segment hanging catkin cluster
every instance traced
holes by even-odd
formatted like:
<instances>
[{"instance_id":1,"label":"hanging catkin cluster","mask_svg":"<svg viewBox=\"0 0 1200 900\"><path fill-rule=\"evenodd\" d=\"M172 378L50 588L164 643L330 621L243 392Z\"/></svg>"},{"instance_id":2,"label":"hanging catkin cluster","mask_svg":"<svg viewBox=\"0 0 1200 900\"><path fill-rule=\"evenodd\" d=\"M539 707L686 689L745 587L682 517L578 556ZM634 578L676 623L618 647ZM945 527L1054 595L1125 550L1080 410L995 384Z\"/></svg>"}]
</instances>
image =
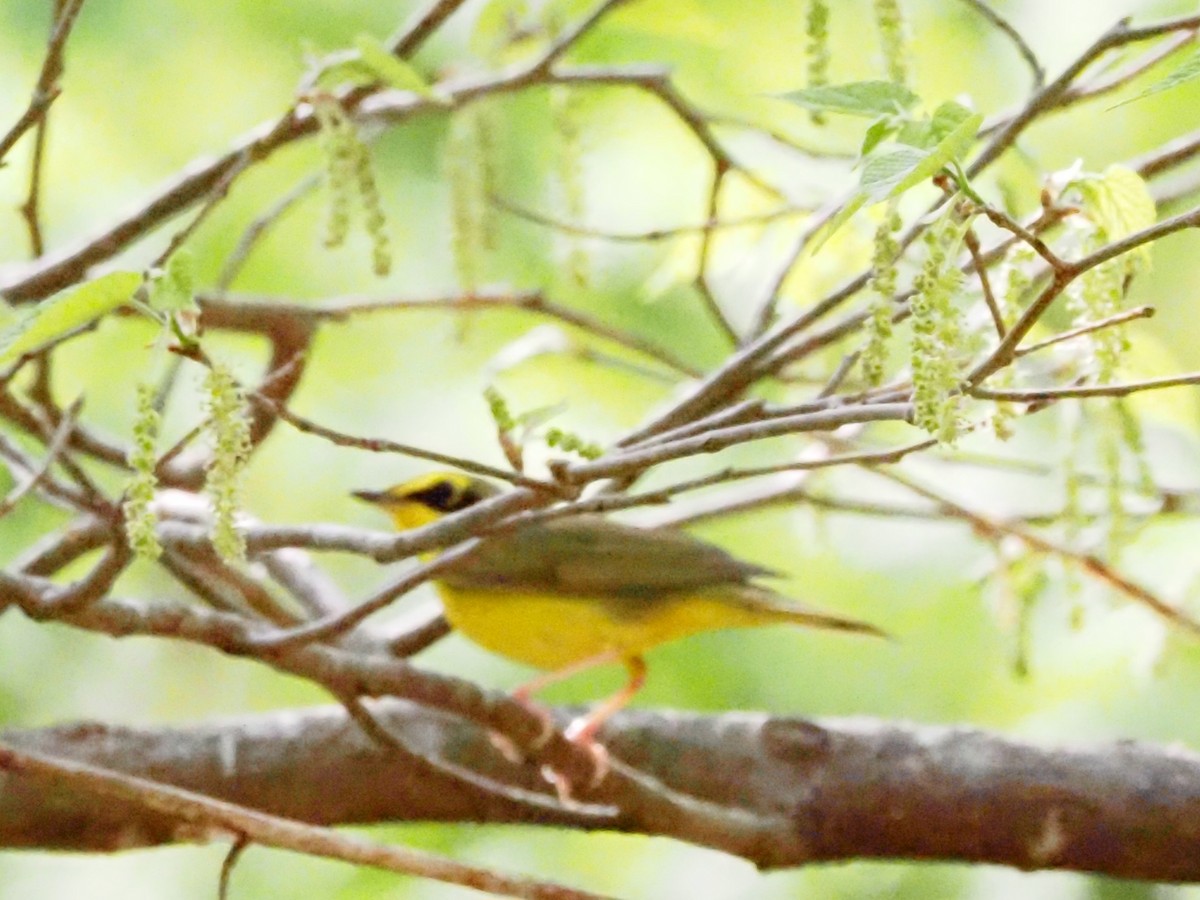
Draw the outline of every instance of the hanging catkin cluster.
<instances>
[{"instance_id":1,"label":"hanging catkin cluster","mask_svg":"<svg viewBox=\"0 0 1200 900\"><path fill-rule=\"evenodd\" d=\"M225 559L245 559L245 538L235 526L235 517L241 505L241 477L248 461L251 448L249 420L244 396L241 388L227 368L217 363L210 369L205 381L207 424L212 445L212 455L206 471L205 489L213 508L212 542L218 553Z\"/></svg>"},{"instance_id":2,"label":"hanging catkin cluster","mask_svg":"<svg viewBox=\"0 0 1200 900\"><path fill-rule=\"evenodd\" d=\"M326 94L318 94L310 99L321 130L322 146L325 154L330 203L327 222L325 245L330 248L341 246L347 238L351 223L351 209L356 195L361 204L364 215L364 229L372 241L373 270L381 278L390 272L392 259L386 219L368 149L359 136L357 130L336 98Z\"/></svg>"},{"instance_id":3,"label":"hanging catkin cluster","mask_svg":"<svg viewBox=\"0 0 1200 900\"><path fill-rule=\"evenodd\" d=\"M955 300L964 278L956 259L964 229L951 211L925 233L926 260L913 285L915 292L909 303L913 331L911 354L915 424L943 442L952 442L958 436L959 358L964 345L963 316Z\"/></svg>"},{"instance_id":4,"label":"hanging catkin cluster","mask_svg":"<svg viewBox=\"0 0 1200 900\"><path fill-rule=\"evenodd\" d=\"M136 414L133 430L133 443L127 460L134 473L126 490L126 498L123 507L127 537L131 547L138 555L148 559L157 559L163 551L156 533L157 518L151 506L157 485L156 473L157 457L156 446L162 418L154 405L155 391L149 384L138 384Z\"/></svg>"}]
</instances>

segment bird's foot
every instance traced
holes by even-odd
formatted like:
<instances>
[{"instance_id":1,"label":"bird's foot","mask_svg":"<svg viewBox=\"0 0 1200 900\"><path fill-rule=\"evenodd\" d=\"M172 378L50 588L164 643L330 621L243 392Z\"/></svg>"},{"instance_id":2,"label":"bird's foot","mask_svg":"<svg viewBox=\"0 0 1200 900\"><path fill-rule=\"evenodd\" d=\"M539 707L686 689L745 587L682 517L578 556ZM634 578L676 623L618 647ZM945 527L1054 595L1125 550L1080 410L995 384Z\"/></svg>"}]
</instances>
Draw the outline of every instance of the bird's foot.
<instances>
[{"instance_id":1,"label":"bird's foot","mask_svg":"<svg viewBox=\"0 0 1200 900\"><path fill-rule=\"evenodd\" d=\"M518 692L513 694L513 699L537 719L540 725L540 732L529 744L529 748L535 752L545 746L555 732L555 726L550 712L522 693ZM527 761L527 757L510 738L496 731L489 731L489 741L506 760L514 764L520 764Z\"/></svg>"},{"instance_id":2,"label":"bird's foot","mask_svg":"<svg viewBox=\"0 0 1200 900\"><path fill-rule=\"evenodd\" d=\"M606 748L595 740L595 733L600 725L588 717L583 717L573 721L564 732L564 736L573 744L589 753L592 763L591 770L588 775L583 789L590 791L600 784L610 770L609 754ZM542 766L542 776L554 786L560 802L570 806L574 801L572 795L572 782L568 780L564 774L547 766Z\"/></svg>"},{"instance_id":3,"label":"bird's foot","mask_svg":"<svg viewBox=\"0 0 1200 900\"><path fill-rule=\"evenodd\" d=\"M605 747L591 739L581 741L572 736L569 728L566 735L569 740L590 754L592 761L591 769L584 786L584 791L590 791L600 784L610 769L609 756ZM544 779L554 786L559 801L565 806L577 805L573 795L574 785L563 773L549 766L543 766L541 772Z\"/></svg>"}]
</instances>

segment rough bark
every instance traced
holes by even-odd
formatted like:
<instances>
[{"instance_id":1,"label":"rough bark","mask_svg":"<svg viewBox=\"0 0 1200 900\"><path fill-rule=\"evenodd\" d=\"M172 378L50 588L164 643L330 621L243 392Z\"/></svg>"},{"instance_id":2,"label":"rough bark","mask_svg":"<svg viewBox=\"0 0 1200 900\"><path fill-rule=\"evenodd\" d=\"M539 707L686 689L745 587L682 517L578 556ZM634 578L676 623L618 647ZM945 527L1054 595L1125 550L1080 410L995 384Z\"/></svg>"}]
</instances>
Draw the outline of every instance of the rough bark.
<instances>
[{"instance_id":1,"label":"rough bark","mask_svg":"<svg viewBox=\"0 0 1200 900\"><path fill-rule=\"evenodd\" d=\"M858 858L932 859L1003 864L1026 869L1061 868L1164 881L1200 880L1200 754L1126 741L1088 747L1045 748L968 728L933 727L859 719L813 721L742 714L711 716L632 710L613 720L604 735L612 756L678 792L730 811L738 847L748 819L766 836L753 861L773 867ZM529 823L587 828L579 809L524 805L517 796L488 792L380 747L365 736L340 707L222 720L190 728L136 729L93 724L1 733L0 740L13 746L84 761L175 784L274 813L323 824L416 820ZM165 843L189 837L165 817L100 798L75 795L9 774L0 784L0 847L97 851ZM534 769L507 761L483 732L467 723L396 701L374 706L379 720L416 752L525 790L550 791ZM680 820L678 829L646 828L636 817L618 811L603 827L696 838L696 829ZM708 828L704 844L723 850L721 833Z\"/></svg>"}]
</instances>

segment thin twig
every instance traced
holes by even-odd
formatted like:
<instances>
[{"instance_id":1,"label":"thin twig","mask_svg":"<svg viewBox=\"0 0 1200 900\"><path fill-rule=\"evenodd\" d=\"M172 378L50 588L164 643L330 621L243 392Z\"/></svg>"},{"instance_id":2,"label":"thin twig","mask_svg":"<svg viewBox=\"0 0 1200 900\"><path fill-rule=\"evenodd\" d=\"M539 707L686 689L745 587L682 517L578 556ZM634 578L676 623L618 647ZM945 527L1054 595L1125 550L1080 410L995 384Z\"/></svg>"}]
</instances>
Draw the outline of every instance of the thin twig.
<instances>
[{"instance_id":1,"label":"thin twig","mask_svg":"<svg viewBox=\"0 0 1200 900\"><path fill-rule=\"evenodd\" d=\"M1157 308L1147 305L1142 305L1060 333L1044 340L1017 348L1014 355L1018 358L1081 336L1139 319L1153 317Z\"/></svg>"},{"instance_id":2,"label":"thin twig","mask_svg":"<svg viewBox=\"0 0 1200 900\"><path fill-rule=\"evenodd\" d=\"M713 429L700 435L614 453L600 459L567 465L551 464L551 468L562 483L579 484L603 478L609 478L643 471L653 465L698 454L712 453L738 444L782 435L831 430L847 424L875 421L905 421L911 416L911 405L907 403L886 403L842 408L776 418Z\"/></svg>"},{"instance_id":3,"label":"thin twig","mask_svg":"<svg viewBox=\"0 0 1200 900\"><path fill-rule=\"evenodd\" d=\"M1071 398L1122 397L1141 391L1158 390L1171 387L1200 385L1200 373L1194 372L1134 382L1079 386L1075 385L1045 388L1021 389L993 389L977 386L969 390L969 395L982 399L1012 402L1033 403Z\"/></svg>"},{"instance_id":4,"label":"thin twig","mask_svg":"<svg viewBox=\"0 0 1200 900\"><path fill-rule=\"evenodd\" d=\"M968 508L944 495L925 486L897 470L871 468L875 474L904 487L915 494L935 503L941 511L968 523L979 536L996 541L1008 536L1014 537L1034 552L1057 557L1080 566L1085 571L1169 621L1196 635L1200 635L1200 623L1181 610L1170 605L1142 586L1131 581L1094 555L1080 552L1056 544L1012 522L996 520Z\"/></svg>"},{"instance_id":5,"label":"thin twig","mask_svg":"<svg viewBox=\"0 0 1200 900\"><path fill-rule=\"evenodd\" d=\"M467 539L386 586L370 598L350 609L258 639L254 643L259 652L276 652L312 642L325 641L348 634L366 619L390 605L410 591L443 573L475 550L479 539Z\"/></svg>"},{"instance_id":6,"label":"thin twig","mask_svg":"<svg viewBox=\"0 0 1200 900\"><path fill-rule=\"evenodd\" d=\"M711 260L714 233L711 228L703 228L700 233L700 246L697 256L696 274L693 283L708 316L731 347L738 347L741 343L741 337L725 313L713 290L708 274ZM714 173L707 197L706 222L718 219L720 194L728 169L722 161L714 160Z\"/></svg>"},{"instance_id":7,"label":"thin twig","mask_svg":"<svg viewBox=\"0 0 1200 900\"><path fill-rule=\"evenodd\" d=\"M238 835L231 845L222 862L218 885L218 900L228 900L230 883L233 871L245 850L251 846L251 842L242 835Z\"/></svg>"},{"instance_id":8,"label":"thin twig","mask_svg":"<svg viewBox=\"0 0 1200 900\"><path fill-rule=\"evenodd\" d=\"M252 402L265 405L277 416L303 433L318 436L338 446L350 447L377 453L393 453L437 463L470 473L500 480L539 491L545 491L557 494L560 490L553 484L505 469L501 469L468 459L384 439L355 437L327 428L294 413L286 407L256 392L247 395Z\"/></svg>"},{"instance_id":9,"label":"thin twig","mask_svg":"<svg viewBox=\"0 0 1200 900\"><path fill-rule=\"evenodd\" d=\"M1127 20L1121 21L1090 45L1055 79L1040 90L1016 113L1002 119L998 125L984 131L994 133L989 143L967 168L968 178L974 178L1014 145L1020 135L1036 120L1048 113L1082 99L1067 95L1080 75L1097 59L1109 51L1131 43L1154 39L1172 33L1193 31L1200 27L1200 17L1187 17L1166 21L1141 28L1131 28Z\"/></svg>"},{"instance_id":10,"label":"thin twig","mask_svg":"<svg viewBox=\"0 0 1200 900\"><path fill-rule=\"evenodd\" d=\"M240 273L254 248L261 239L293 206L321 183L323 177L315 175L305 179L286 193L267 210L254 220L243 232L237 244L229 254L215 283L216 290L222 293L226 292Z\"/></svg>"},{"instance_id":11,"label":"thin twig","mask_svg":"<svg viewBox=\"0 0 1200 900\"><path fill-rule=\"evenodd\" d=\"M721 231L763 226L808 214L812 211L793 206L783 207L759 214L726 219L715 218L699 223L635 232L611 232L583 226L529 209L493 193L489 198L490 202L505 212L536 225L567 234L619 243L651 243L700 234L706 231Z\"/></svg>"},{"instance_id":12,"label":"thin twig","mask_svg":"<svg viewBox=\"0 0 1200 900\"><path fill-rule=\"evenodd\" d=\"M1046 74L1045 70L1032 49L1017 30L1003 17L981 0L963 0L1013 43L1019 54L1031 71L1034 89L1039 90L1044 87Z\"/></svg>"},{"instance_id":13,"label":"thin twig","mask_svg":"<svg viewBox=\"0 0 1200 900\"><path fill-rule=\"evenodd\" d=\"M596 28L605 17L628 0L600 0L593 10L586 16L560 34L543 55L537 66L536 73L541 74L549 74L551 67L573 48L586 36Z\"/></svg>"},{"instance_id":14,"label":"thin twig","mask_svg":"<svg viewBox=\"0 0 1200 900\"><path fill-rule=\"evenodd\" d=\"M44 119L50 106L59 95L58 81L63 71L63 55L66 43L71 33L83 4L84 0L65 0L61 7L56 7L58 17L51 34L43 60L42 67L29 104L17 121L0 140L0 161L4 160L11 148L26 132Z\"/></svg>"},{"instance_id":15,"label":"thin twig","mask_svg":"<svg viewBox=\"0 0 1200 900\"><path fill-rule=\"evenodd\" d=\"M461 7L465 4L466 0L430 0L429 4L413 16L387 43L390 50L399 58L408 58L421 48L430 37Z\"/></svg>"},{"instance_id":16,"label":"thin twig","mask_svg":"<svg viewBox=\"0 0 1200 900\"><path fill-rule=\"evenodd\" d=\"M323 320L344 321L356 315L436 309L463 314L485 310L517 310L559 321L645 356L675 372L690 378L701 377L700 370L678 357L662 345L607 324L588 314L549 300L539 293L478 290L471 294L419 299L395 298L336 298L317 305L290 303L281 298L237 294L201 293L197 298L206 313L221 320L215 327L232 327L232 323L239 322L244 330L267 330L261 321L256 329L252 327L261 316L286 317L315 322Z\"/></svg>"},{"instance_id":17,"label":"thin twig","mask_svg":"<svg viewBox=\"0 0 1200 900\"><path fill-rule=\"evenodd\" d=\"M0 518L9 514L21 499L40 484L65 448L83 404L83 398L79 397L63 414L54 431L47 446L46 454L39 466L16 485L0 503Z\"/></svg>"},{"instance_id":18,"label":"thin twig","mask_svg":"<svg viewBox=\"0 0 1200 900\"><path fill-rule=\"evenodd\" d=\"M398 657L407 658L420 652L448 635L451 629L439 606L432 606L414 611L411 619L404 622L403 630L388 640L389 649Z\"/></svg>"},{"instance_id":19,"label":"thin twig","mask_svg":"<svg viewBox=\"0 0 1200 900\"><path fill-rule=\"evenodd\" d=\"M964 242L970 254L974 267L975 274L979 281L983 297L992 319L998 336L1003 340L1006 330L1003 314L995 297L986 268L981 258L979 240L972 229L968 229L964 237Z\"/></svg>"},{"instance_id":20,"label":"thin twig","mask_svg":"<svg viewBox=\"0 0 1200 900\"><path fill-rule=\"evenodd\" d=\"M195 232L227 195L234 181L255 161L249 153L245 153L229 167L214 184L195 216L182 228L173 235L164 249L155 259L149 268L153 269L162 266Z\"/></svg>"}]
</instances>

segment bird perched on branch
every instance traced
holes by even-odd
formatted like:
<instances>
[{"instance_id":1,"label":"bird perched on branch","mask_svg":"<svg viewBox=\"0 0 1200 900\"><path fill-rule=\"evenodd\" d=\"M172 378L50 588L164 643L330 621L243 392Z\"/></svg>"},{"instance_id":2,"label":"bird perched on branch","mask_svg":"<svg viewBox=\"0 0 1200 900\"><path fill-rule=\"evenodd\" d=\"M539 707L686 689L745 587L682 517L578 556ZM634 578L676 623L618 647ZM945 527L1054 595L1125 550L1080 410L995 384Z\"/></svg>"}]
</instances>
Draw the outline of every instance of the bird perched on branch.
<instances>
[{"instance_id":1,"label":"bird perched on branch","mask_svg":"<svg viewBox=\"0 0 1200 900\"><path fill-rule=\"evenodd\" d=\"M626 705L643 685L647 669L642 654L660 644L701 632L781 623L883 636L883 632L869 624L805 608L751 581L773 573L682 532L663 528L647 529L620 524L591 514L528 524L484 536L475 551L441 575L435 583L450 624L480 646L507 658L548 671L513 693L524 704L538 690L581 671L610 663L623 663L630 675L626 685L568 728L568 738L589 745L605 720ZM453 472L434 472L380 491L357 491L354 496L382 508L400 531L423 526L499 493L499 487L480 478Z\"/></svg>"}]
</instances>

